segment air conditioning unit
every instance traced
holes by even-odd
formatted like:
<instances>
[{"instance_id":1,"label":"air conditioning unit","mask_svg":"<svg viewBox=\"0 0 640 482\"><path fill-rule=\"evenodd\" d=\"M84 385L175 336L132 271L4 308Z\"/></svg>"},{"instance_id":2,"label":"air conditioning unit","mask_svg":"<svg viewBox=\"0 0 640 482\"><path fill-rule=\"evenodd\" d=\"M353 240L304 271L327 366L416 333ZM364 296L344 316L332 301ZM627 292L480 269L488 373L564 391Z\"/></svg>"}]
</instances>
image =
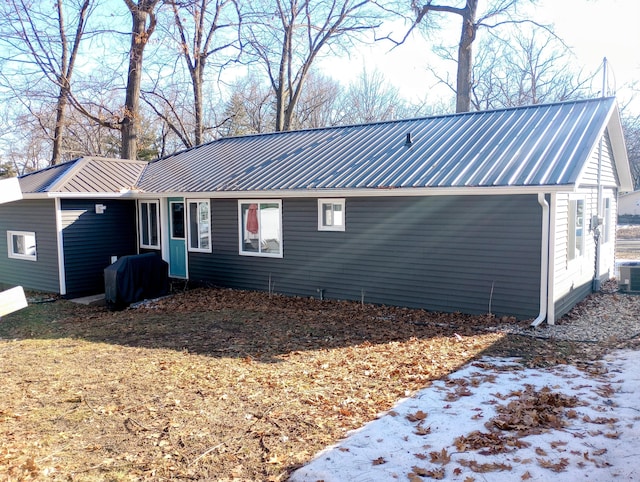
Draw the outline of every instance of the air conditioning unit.
<instances>
[{"instance_id":1,"label":"air conditioning unit","mask_svg":"<svg viewBox=\"0 0 640 482\"><path fill-rule=\"evenodd\" d=\"M618 270L619 270L618 285L620 291L633 292L640 292L640 262L627 262L619 265Z\"/></svg>"}]
</instances>

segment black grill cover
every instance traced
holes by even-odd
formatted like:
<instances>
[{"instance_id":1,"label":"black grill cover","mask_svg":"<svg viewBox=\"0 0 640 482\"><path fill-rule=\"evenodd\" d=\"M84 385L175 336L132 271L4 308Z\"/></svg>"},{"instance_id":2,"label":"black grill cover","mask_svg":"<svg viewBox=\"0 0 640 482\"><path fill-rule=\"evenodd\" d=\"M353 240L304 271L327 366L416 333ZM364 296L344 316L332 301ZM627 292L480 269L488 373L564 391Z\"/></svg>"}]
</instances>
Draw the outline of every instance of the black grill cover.
<instances>
[{"instance_id":1,"label":"black grill cover","mask_svg":"<svg viewBox=\"0 0 640 482\"><path fill-rule=\"evenodd\" d=\"M123 309L132 303L146 299L156 298L167 294L169 290L168 273L168 264L155 253L148 253L137 255L123 256L104 270L105 286L105 297L107 306L112 309Z\"/></svg>"}]
</instances>

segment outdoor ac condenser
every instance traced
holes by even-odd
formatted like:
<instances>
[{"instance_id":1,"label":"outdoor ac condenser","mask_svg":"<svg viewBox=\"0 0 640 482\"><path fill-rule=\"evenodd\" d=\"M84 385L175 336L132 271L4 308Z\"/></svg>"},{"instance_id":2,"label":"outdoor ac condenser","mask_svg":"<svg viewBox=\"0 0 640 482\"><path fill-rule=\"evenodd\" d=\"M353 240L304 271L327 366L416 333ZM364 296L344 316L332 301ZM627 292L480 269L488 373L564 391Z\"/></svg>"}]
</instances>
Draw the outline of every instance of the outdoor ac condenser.
<instances>
[{"instance_id":1,"label":"outdoor ac condenser","mask_svg":"<svg viewBox=\"0 0 640 482\"><path fill-rule=\"evenodd\" d=\"M619 272L618 285L620 291L625 291L629 292L634 291L640 291L640 262L630 262L630 263L619 265Z\"/></svg>"}]
</instances>

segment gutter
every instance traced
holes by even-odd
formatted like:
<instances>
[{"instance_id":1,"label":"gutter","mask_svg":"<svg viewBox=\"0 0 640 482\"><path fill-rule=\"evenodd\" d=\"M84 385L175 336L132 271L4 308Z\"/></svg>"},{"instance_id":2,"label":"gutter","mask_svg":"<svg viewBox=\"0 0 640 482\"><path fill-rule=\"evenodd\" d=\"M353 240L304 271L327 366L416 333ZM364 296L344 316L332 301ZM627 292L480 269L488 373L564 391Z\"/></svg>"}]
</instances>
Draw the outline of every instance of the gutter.
<instances>
[{"instance_id":1,"label":"gutter","mask_svg":"<svg viewBox=\"0 0 640 482\"><path fill-rule=\"evenodd\" d=\"M542 209L542 225L541 248L540 281L540 309L538 317L531 323L531 327L538 327L547 317L548 287L549 263L549 245L550 241L549 230L549 224L550 214L549 203L546 201L544 193L538 193L538 201Z\"/></svg>"}]
</instances>

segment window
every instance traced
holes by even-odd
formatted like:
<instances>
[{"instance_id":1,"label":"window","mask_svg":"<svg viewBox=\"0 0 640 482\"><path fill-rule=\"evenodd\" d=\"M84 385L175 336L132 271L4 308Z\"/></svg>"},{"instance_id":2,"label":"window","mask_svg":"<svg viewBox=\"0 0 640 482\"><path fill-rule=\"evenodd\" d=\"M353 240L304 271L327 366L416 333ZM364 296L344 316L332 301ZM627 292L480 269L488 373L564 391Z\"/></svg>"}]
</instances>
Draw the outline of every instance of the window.
<instances>
[{"instance_id":1,"label":"window","mask_svg":"<svg viewBox=\"0 0 640 482\"><path fill-rule=\"evenodd\" d=\"M184 202L180 201L170 201L171 229L171 239L185 239L185 227Z\"/></svg>"},{"instance_id":2,"label":"window","mask_svg":"<svg viewBox=\"0 0 640 482\"><path fill-rule=\"evenodd\" d=\"M345 199L318 199L318 230L337 231L345 231Z\"/></svg>"},{"instance_id":3,"label":"window","mask_svg":"<svg viewBox=\"0 0 640 482\"><path fill-rule=\"evenodd\" d=\"M7 231L8 254L9 258L22 259L26 260L37 261L36 240L35 232L11 231Z\"/></svg>"},{"instance_id":4,"label":"window","mask_svg":"<svg viewBox=\"0 0 640 482\"><path fill-rule=\"evenodd\" d=\"M585 223L585 216L584 205L585 201L582 199L569 200L569 214L568 259L570 260L575 259L583 255L584 251Z\"/></svg>"},{"instance_id":5,"label":"window","mask_svg":"<svg viewBox=\"0 0 640 482\"><path fill-rule=\"evenodd\" d=\"M602 230L602 239L603 243L609 243L611 240L611 198L604 198L603 201L604 208Z\"/></svg>"},{"instance_id":6,"label":"window","mask_svg":"<svg viewBox=\"0 0 640 482\"><path fill-rule=\"evenodd\" d=\"M159 205L158 201L140 201L139 205L140 233L140 246L144 248L159 249Z\"/></svg>"},{"instance_id":7,"label":"window","mask_svg":"<svg viewBox=\"0 0 640 482\"><path fill-rule=\"evenodd\" d=\"M240 240L240 254L245 255L276 257L282 257L281 201L239 201L239 216L240 224L239 228Z\"/></svg>"},{"instance_id":8,"label":"window","mask_svg":"<svg viewBox=\"0 0 640 482\"><path fill-rule=\"evenodd\" d=\"M208 200L188 200L188 207L189 243L189 251L211 252L212 248L211 237L210 206Z\"/></svg>"}]
</instances>

